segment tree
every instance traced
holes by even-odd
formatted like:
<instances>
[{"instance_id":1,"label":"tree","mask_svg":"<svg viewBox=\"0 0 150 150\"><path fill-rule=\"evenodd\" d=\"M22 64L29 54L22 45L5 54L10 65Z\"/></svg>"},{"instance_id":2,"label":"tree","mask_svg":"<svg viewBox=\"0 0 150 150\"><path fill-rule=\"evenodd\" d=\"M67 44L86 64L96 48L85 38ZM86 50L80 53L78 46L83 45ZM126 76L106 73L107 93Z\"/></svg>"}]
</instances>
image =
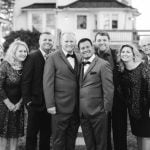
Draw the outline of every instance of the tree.
<instances>
[{"instance_id":1,"label":"tree","mask_svg":"<svg viewBox=\"0 0 150 150\"><path fill-rule=\"evenodd\" d=\"M0 0L0 17L1 17L9 21L11 23L9 24L8 25L3 27L3 31L11 31L12 29L13 15L13 11L15 0Z\"/></svg>"},{"instance_id":2,"label":"tree","mask_svg":"<svg viewBox=\"0 0 150 150\"><path fill-rule=\"evenodd\" d=\"M5 15L5 19L8 19L11 23L12 21L13 13L13 9L15 1L16 0L1 0L0 12L4 17Z\"/></svg>"}]
</instances>

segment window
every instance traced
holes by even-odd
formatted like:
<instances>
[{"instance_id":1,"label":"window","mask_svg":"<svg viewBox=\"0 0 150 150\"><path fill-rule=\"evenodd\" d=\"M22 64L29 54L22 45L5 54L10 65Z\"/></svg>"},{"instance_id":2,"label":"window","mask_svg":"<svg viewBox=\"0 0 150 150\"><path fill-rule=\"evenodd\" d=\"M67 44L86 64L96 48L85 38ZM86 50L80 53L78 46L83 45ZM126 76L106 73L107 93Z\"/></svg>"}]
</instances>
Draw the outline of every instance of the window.
<instances>
[{"instance_id":1,"label":"window","mask_svg":"<svg viewBox=\"0 0 150 150\"><path fill-rule=\"evenodd\" d=\"M104 14L104 29L110 29L110 15L108 14Z\"/></svg>"},{"instance_id":2,"label":"window","mask_svg":"<svg viewBox=\"0 0 150 150\"><path fill-rule=\"evenodd\" d=\"M118 21L116 20L112 20L112 29L117 29L118 27Z\"/></svg>"},{"instance_id":3,"label":"window","mask_svg":"<svg viewBox=\"0 0 150 150\"><path fill-rule=\"evenodd\" d=\"M45 13L40 13L42 14L38 13L32 13L32 30L34 30L34 29L39 31L40 32L48 31L49 32L53 32L51 33L55 32L55 14Z\"/></svg>"},{"instance_id":4,"label":"window","mask_svg":"<svg viewBox=\"0 0 150 150\"><path fill-rule=\"evenodd\" d=\"M77 29L86 29L87 27L87 16L83 15L78 15L77 18Z\"/></svg>"},{"instance_id":5,"label":"window","mask_svg":"<svg viewBox=\"0 0 150 150\"><path fill-rule=\"evenodd\" d=\"M42 15L38 14L32 14L32 29L35 29L41 32L42 30Z\"/></svg>"},{"instance_id":6,"label":"window","mask_svg":"<svg viewBox=\"0 0 150 150\"><path fill-rule=\"evenodd\" d=\"M53 35L55 32L55 15L53 14L46 14L46 31L48 31L52 33Z\"/></svg>"},{"instance_id":7,"label":"window","mask_svg":"<svg viewBox=\"0 0 150 150\"><path fill-rule=\"evenodd\" d=\"M112 17L112 29L118 29L118 14L113 14Z\"/></svg>"},{"instance_id":8,"label":"window","mask_svg":"<svg viewBox=\"0 0 150 150\"><path fill-rule=\"evenodd\" d=\"M46 28L54 28L55 26L55 18L54 14L46 14Z\"/></svg>"}]
</instances>

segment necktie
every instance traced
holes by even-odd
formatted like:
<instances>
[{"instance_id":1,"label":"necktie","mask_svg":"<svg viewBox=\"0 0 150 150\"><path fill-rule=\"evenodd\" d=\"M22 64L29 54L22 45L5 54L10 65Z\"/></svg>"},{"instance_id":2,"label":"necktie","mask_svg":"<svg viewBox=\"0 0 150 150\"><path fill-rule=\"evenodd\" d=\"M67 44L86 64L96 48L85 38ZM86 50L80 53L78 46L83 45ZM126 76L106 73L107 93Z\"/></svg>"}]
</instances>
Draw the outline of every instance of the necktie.
<instances>
[{"instance_id":1,"label":"necktie","mask_svg":"<svg viewBox=\"0 0 150 150\"><path fill-rule=\"evenodd\" d=\"M88 65L86 64L91 64L91 62L87 61L83 62L82 61L83 66Z\"/></svg>"},{"instance_id":2,"label":"necktie","mask_svg":"<svg viewBox=\"0 0 150 150\"><path fill-rule=\"evenodd\" d=\"M75 55L73 54L68 54L67 53L66 58L70 57L75 58Z\"/></svg>"}]
</instances>

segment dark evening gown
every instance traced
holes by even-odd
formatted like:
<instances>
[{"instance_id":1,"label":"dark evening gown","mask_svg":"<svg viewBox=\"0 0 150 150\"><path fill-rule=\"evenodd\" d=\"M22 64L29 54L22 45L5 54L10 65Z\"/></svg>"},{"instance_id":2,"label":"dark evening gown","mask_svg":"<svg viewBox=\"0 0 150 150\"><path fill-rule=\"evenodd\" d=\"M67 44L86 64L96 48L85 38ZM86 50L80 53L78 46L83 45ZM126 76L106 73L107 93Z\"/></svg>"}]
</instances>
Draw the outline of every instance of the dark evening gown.
<instances>
[{"instance_id":1,"label":"dark evening gown","mask_svg":"<svg viewBox=\"0 0 150 150\"><path fill-rule=\"evenodd\" d=\"M125 69L125 70L122 74L121 80L121 84L124 95L126 98L126 102L128 109L131 127L131 130L134 135L140 137L150 137L150 119L149 115L150 103L150 96L149 98L150 92L150 70L144 63L140 63L135 69L131 70L129 70Z\"/></svg>"},{"instance_id":2,"label":"dark evening gown","mask_svg":"<svg viewBox=\"0 0 150 150\"><path fill-rule=\"evenodd\" d=\"M14 104L15 104L20 101L21 95L21 83L20 85L21 77L21 72L17 72L19 71L13 69L11 65L6 61L3 61L1 65L0 66L0 137L11 138L16 138L20 137L24 135L24 109L22 105L19 111L18 109L16 112L11 112L4 103L3 100L7 98Z\"/></svg>"}]
</instances>

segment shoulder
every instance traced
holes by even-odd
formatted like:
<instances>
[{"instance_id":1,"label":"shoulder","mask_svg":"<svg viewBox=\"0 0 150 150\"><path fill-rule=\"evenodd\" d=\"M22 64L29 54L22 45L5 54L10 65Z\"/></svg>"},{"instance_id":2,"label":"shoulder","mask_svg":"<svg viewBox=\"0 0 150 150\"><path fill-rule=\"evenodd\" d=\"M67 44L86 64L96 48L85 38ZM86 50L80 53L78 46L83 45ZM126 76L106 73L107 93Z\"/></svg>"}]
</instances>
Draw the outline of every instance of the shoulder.
<instances>
[{"instance_id":1,"label":"shoulder","mask_svg":"<svg viewBox=\"0 0 150 150\"><path fill-rule=\"evenodd\" d=\"M32 51L29 55L29 57L33 58L37 56L41 53L40 50L34 50L36 51Z\"/></svg>"},{"instance_id":2,"label":"shoulder","mask_svg":"<svg viewBox=\"0 0 150 150\"><path fill-rule=\"evenodd\" d=\"M150 65L146 64L148 63L142 62L141 65L141 69L142 75L145 79L146 78L150 79Z\"/></svg>"},{"instance_id":3,"label":"shoulder","mask_svg":"<svg viewBox=\"0 0 150 150\"><path fill-rule=\"evenodd\" d=\"M58 57L60 54L60 50L57 50L49 54L49 57L52 58Z\"/></svg>"},{"instance_id":4,"label":"shoulder","mask_svg":"<svg viewBox=\"0 0 150 150\"><path fill-rule=\"evenodd\" d=\"M7 72L7 70L10 70L11 66L8 62L4 60L1 64L0 67L0 72Z\"/></svg>"},{"instance_id":5,"label":"shoulder","mask_svg":"<svg viewBox=\"0 0 150 150\"><path fill-rule=\"evenodd\" d=\"M106 70L106 68L110 70L112 70L112 68L109 62L103 59L96 56L97 58L96 57L97 61L97 66L98 64L100 68L105 68Z\"/></svg>"},{"instance_id":6,"label":"shoulder","mask_svg":"<svg viewBox=\"0 0 150 150\"><path fill-rule=\"evenodd\" d=\"M116 58L118 53L118 51L119 50L115 49L110 48L110 52L111 52L113 58Z\"/></svg>"},{"instance_id":7,"label":"shoulder","mask_svg":"<svg viewBox=\"0 0 150 150\"><path fill-rule=\"evenodd\" d=\"M39 58L40 57L40 53L42 53L38 50L36 50L31 52L30 52L25 61L26 62L30 61L31 62Z\"/></svg>"},{"instance_id":8,"label":"shoulder","mask_svg":"<svg viewBox=\"0 0 150 150\"><path fill-rule=\"evenodd\" d=\"M97 63L98 63L102 65L110 64L109 63L109 62L97 56L96 55Z\"/></svg>"},{"instance_id":9,"label":"shoulder","mask_svg":"<svg viewBox=\"0 0 150 150\"><path fill-rule=\"evenodd\" d=\"M0 66L0 68L6 68L11 67L11 64L5 60L3 61L2 62Z\"/></svg>"}]
</instances>

